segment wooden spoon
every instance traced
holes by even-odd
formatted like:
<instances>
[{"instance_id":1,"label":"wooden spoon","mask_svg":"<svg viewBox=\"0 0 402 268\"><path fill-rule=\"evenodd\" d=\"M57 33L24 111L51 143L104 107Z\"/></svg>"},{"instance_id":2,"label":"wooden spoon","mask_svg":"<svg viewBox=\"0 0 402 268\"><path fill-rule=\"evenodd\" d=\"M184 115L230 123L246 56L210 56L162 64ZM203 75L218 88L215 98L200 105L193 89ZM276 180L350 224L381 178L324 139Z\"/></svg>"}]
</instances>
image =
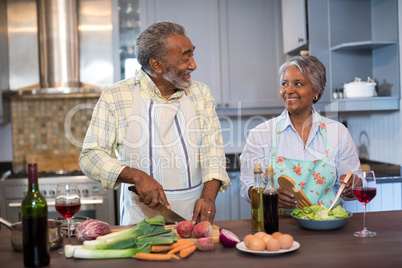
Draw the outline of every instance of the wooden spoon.
<instances>
[{"instance_id":1,"label":"wooden spoon","mask_svg":"<svg viewBox=\"0 0 402 268\"><path fill-rule=\"evenodd\" d=\"M341 194L345 187L348 181L351 177L354 174L350 171L349 171L346 176L341 185L332 204L328 210L329 211L334 207Z\"/></svg>"}]
</instances>

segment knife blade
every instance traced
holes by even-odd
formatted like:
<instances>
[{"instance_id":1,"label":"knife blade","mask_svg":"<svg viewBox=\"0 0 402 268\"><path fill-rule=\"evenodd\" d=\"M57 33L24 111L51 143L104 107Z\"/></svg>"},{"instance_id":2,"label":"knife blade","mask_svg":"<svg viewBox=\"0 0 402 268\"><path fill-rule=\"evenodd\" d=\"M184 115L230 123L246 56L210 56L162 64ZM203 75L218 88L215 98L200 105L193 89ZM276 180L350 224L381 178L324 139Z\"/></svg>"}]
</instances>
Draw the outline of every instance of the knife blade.
<instances>
[{"instance_id":1,"label":"knife blade","mask_svg":"<svg viewBox=\"0 0 402 268\"><path fill-rule=\"evenodd\" d=\"M153 208L152 209L156 212L161 215L167 220L173 223L176 223L181 221L185 221L187 220L175 212L170 209L166 208L164 204L160 203ZM129 190L134 192L135 194L139 195L135 187L135 185L127 187Z\"/></svg>"},{"instance_id":2,"label":"knife blade","mask_svg":"<svg viewBox=\"0 0 402 268\"><path fill-rule=\"evenodd\" d=\"M347 183L353 174L350 170L345 177L340 187L332 204L328 210L329 211L334 207L341 194L345 187Z\"/></svg>"}]
</instances>

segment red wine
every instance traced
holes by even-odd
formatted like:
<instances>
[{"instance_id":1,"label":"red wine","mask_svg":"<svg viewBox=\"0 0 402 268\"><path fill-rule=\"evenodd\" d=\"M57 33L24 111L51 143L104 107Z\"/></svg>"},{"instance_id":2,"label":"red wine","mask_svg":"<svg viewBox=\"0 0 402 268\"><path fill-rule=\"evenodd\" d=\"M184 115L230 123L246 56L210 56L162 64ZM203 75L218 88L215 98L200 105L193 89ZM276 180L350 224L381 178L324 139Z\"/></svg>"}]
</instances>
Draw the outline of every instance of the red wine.
<instances>
[{"instance_id":1,"label":"red wine","mask_svg":"<svg viewBox=\"0 0 402 268\"><path fill-rule=\"evenodd\" d=\"M23 239L24 265L28 267L38 267L47 266L50 261L50 251L49 247L45 247L42 245L48 245L48 236L47 221L47 217L43 217L41 218L37 218L29 219L23 218L22 221L23 231L24 235Z\"/></svg>"},{"instance_id":2,"label":"red wine","mask_svg":"<svg viewBox=\"0 0 402 268\"><path fill-rule=\"evenodd\" d=\"M81 205L79 202L78 204L68 205L57 205L55 206L58 213L65 218L72 218L79 210Z\"/></svg>"},{"instance_id":3,"label":"red wine","mask_svg":"<svg viewBox=\"0 0 402 268\"><path fill-rule=\"evenodd\" d=\"M263 196L264 212L264 228L266 233L271 234L278 231L279 226L278 207L278 193L275 191L272 191L268 192L264 192Z\"/></svg>"},{"instance_id":4,"label":"red wine","mask_svg":"<svg viewBox=\"0 0 402 268\"><path fill-rule=\"evenodd\" d=\"M376 188L372 187L356 187L353 189L353 193L356 198L361 202L363 203L367 203L371 201L376 195Z\"/></svg>"},{"instance_id":5,"label":"red wine","mask_svg":"<svg viewBox=\"0 0 402 268\"><path fill-rule=\"evenodd\" d=\"M50 261L50 252L48 236L48 213L46 200L39 190L37 168L37 163L28 163L28 190L21 203L22 230L23 256L24 265L28 267L38 267L47 266Z\"/></svg>"}]
</instances>

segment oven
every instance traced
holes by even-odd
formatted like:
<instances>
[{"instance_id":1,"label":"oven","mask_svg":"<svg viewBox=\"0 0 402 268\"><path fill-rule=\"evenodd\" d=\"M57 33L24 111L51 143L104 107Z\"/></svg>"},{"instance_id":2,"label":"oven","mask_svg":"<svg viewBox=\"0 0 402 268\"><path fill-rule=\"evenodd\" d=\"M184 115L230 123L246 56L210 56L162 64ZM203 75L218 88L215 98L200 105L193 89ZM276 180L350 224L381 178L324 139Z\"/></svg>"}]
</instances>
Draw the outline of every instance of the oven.
<instances>
[{"instance_id":1,"label":"oven","mask_svg":"<svg viewBox=\"0 0 402 268\"><path fill-rule=\"evenodd\" d=\"M91 180L84 175L75 176L41 177L39 173L39 189L46 199L48 206L48 219L60 217L55 208L55 194L57 183L76 183L79 189L81 201L81 209L75 216L84 216L107 222L111 225L116 225L117 220L116 211L116 195L114 190L104 190L101 183ZM0 216L8 221L13 223L21 220L21 202L28 188L28 179L26 178L8 178L0 182Z\"/></svg>"}]
</instances>

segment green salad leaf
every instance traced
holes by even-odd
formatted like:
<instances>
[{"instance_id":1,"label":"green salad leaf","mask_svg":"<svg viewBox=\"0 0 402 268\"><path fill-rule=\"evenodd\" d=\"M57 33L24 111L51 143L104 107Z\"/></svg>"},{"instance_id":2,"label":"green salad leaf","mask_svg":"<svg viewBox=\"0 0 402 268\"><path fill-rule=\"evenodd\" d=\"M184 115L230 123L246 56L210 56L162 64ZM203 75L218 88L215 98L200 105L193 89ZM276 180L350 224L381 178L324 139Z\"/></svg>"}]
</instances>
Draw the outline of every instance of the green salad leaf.
<instances>
[{"instance_id":1,"label":"green salad leaf","mask_svg":"<svg viewBox=\"0 0 402 268\"><path fill-rule=\"evenodd\" d=\"M340 205L339 205L330 211L324 206L326 205L314 205L306 207L302 209L298 208L293 210L293 212L294 216L300 218L304 219L317 220L330 220L342 218L347 218L349 215L345 209Z\"/></svg>"}]
</instances>

